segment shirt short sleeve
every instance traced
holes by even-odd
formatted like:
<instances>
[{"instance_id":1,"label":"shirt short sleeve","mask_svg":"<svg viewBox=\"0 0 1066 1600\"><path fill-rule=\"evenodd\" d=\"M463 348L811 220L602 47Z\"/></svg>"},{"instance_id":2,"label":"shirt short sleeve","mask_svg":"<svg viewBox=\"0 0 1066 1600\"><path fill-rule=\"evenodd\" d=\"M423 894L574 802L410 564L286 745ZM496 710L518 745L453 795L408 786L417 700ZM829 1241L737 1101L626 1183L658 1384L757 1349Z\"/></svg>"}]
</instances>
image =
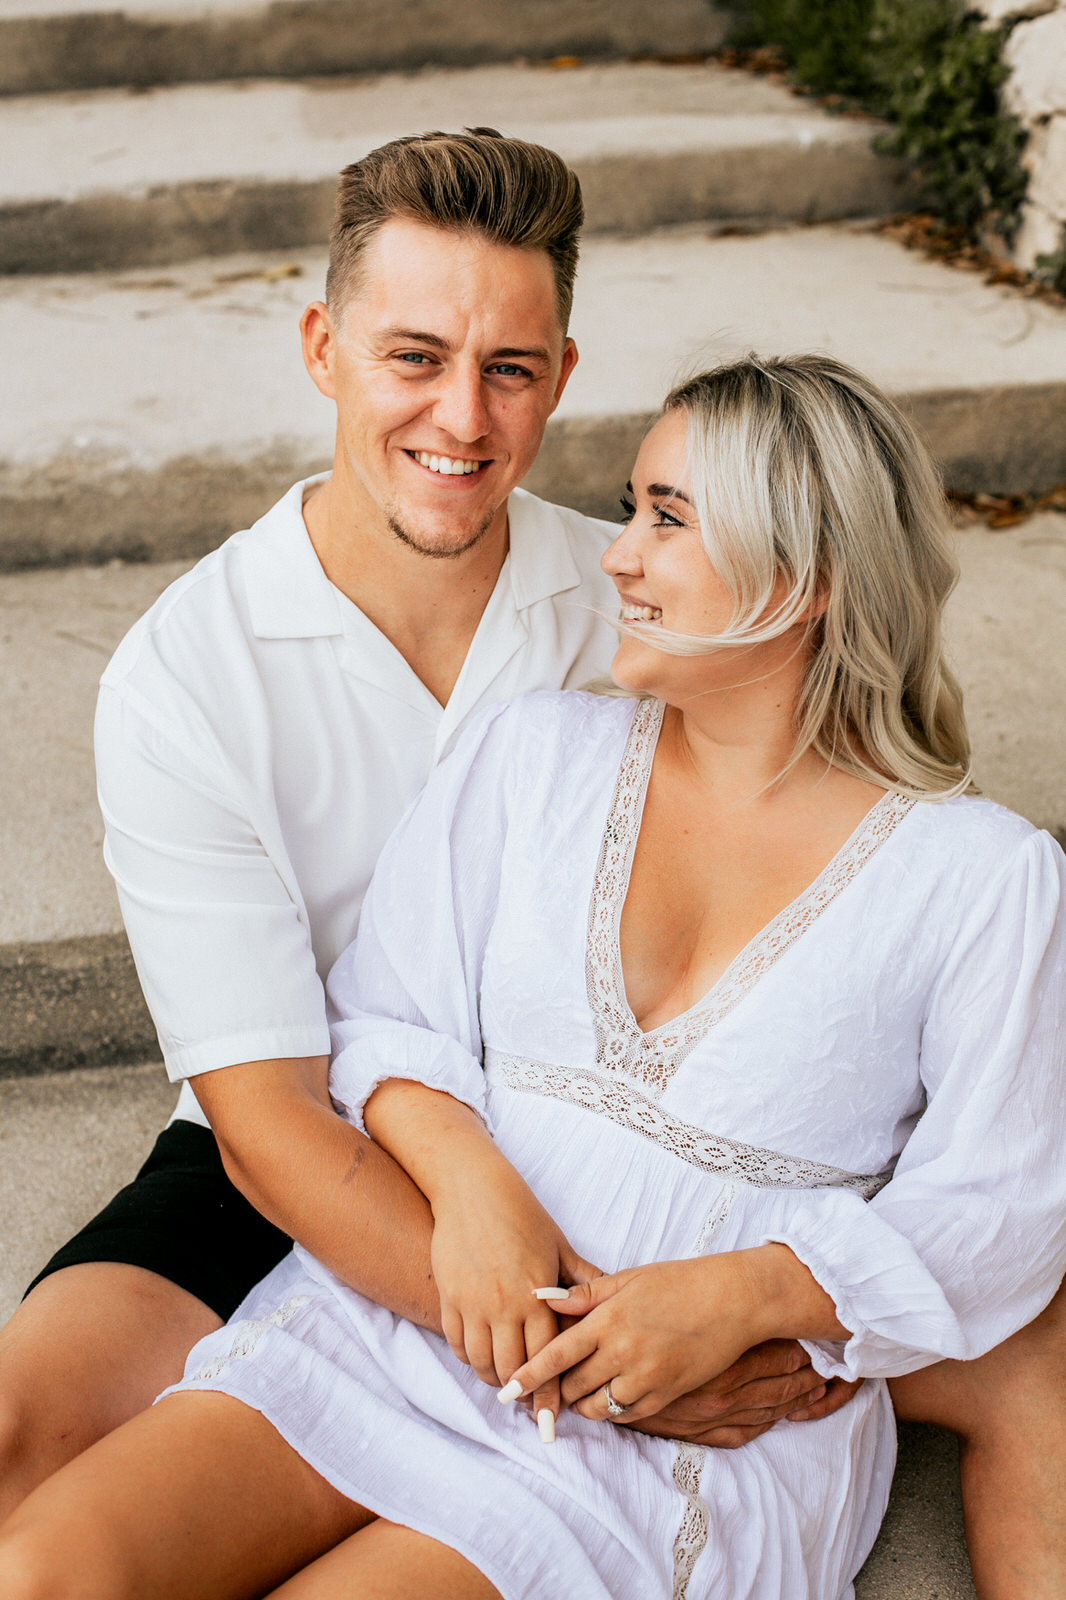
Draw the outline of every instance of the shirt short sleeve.
<instances>
[{"instance_id":1,"label":"shirt short sleeve","mask_svg":"<svg viewBox=\"0 0 1066 1600\"><path fill-rule=\"evenodd\" d=\"M209 746L194 753L137 710L127 697L106 683L99 697L95 729L98 793L105 826L105 861L114 878L137 970L160 1040L168 1074L174 1081L246 1061L327 1054L329 1043L323 988L318 976L306 918L252 824L233 777Z\"/></svg>"}]
</instances>

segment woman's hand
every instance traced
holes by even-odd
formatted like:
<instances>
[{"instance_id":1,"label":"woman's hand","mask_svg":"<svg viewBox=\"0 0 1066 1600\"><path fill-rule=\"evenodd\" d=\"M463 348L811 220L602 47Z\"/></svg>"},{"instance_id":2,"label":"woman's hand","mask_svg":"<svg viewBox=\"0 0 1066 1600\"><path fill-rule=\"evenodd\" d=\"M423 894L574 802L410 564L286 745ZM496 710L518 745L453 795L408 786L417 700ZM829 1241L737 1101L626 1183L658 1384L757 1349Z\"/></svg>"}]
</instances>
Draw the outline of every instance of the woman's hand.
<instances>
[{"instance_id":1,"label":"woman's hand","mask_svg":"<svg viewBox=\"0 0 1066 1600\"><path fill-rule=\"evenodd\" d=\"M615 1420L640 1432L718 1449L738 1449L783 1420L797 1422L818 1420L841 1408L854 1396L863 1381L825 1380L816 1372L805 1349L795 1341L777 1339L753 1347L725 1371L654 1415L634 1420L627 1415Z\"/></svg>"},{"instance_id":2,"label":"woman's hand","mask_svg":"<svg viewBox=\"0 0 1066 1600\"><path fill-rule=\"evenodd\" d=\"M534 1291L540 1286L565 1286L596 1277L597 1269L576 1255L557 1226L495 1143L484 1123L472 1109L447 1094L410 1080L388 1079L377 1087L364 1106L365 1125L372 1138L400 1163L427 1197L433 1214L431 1265L441 1308L442 1328L454 1353L485 1382L497 1387L511 1371L542 1351L559 1332L558 1316ZM554 1420L560 1408L558 1380L554 1375L533 1391L533 1404L543 1436L554 1437Z\"/></svg>"},{"instance_id":3,"label":"woman's hand","mask_svg":"<svg viewBox=\"0 0 1066 1600\"><path fill-rule=\"evenodd\" d=\"M431 1249L432 1268L440 1298L443 1330L456 1357L469 1364L483 1381L497 1388L515 1368L542 1352L559 1332L559 1316L534 1292L538 1286L565 1286L595 1275L589 1264L577 1257L555 1223L522 1180L501 1156L457 1174L433 1195L434 1227ZM554 1420L561 1408L558 1377L552 1376L532 1391L532 1406L544 1437L554 1437Z\"/></svg>"},{"instance_id":4,"label":"woman's hand","mask_svg":"<svg viewBox=\"0 0 1066 1600\"><path fill-rule=\"evenodd\" d=\"M611 1419L637 1422L654 1415L722 1373L753 1345L777 1336L846 1337L829 1300L795 1256L783 1246L769 1245L757 1249L637 1267L579 1286L564 1300L548 1300L549 1307L580 1319L516 1372L502 1393L510 1399L561 1376L561 1400L587 1417L603 1420L610 1416L606 1384L612 1400L625 1410Z\"/></svg>"}]
</instances>

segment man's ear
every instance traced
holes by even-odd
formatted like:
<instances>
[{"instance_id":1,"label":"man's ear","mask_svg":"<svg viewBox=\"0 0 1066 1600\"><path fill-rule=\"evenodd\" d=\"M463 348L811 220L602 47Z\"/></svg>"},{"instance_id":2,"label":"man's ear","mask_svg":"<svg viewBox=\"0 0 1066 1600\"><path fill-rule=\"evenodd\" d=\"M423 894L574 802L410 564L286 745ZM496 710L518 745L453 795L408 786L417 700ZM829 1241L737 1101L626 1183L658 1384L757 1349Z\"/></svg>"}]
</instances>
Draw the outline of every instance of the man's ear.
<instances>
[{"instance_id":1,"label":"man's ear","mask_svg":"<svg viewBox=\"0 0 1066 1600\"><path fill-rule=\"evenodd\" d=\"M577 346L572 338L568 337L565 342L560 371L553 397L551 411L555 410L560 400L567 383L579 358Z\"/></svg>"},{"instance_id":2,"label":"man's ear","mask_svg":"<svg viewBox=\"0 0 1066 1600\"><path fill-rule=\"evenodd\" d=\"M324 302L317 301L310 304L303 313L300 322L301 345L306 369L318 389L325 397L336 400L336 396L332 370L336 341L336 336L331 315Z\"/></svg>"}]
</instances>

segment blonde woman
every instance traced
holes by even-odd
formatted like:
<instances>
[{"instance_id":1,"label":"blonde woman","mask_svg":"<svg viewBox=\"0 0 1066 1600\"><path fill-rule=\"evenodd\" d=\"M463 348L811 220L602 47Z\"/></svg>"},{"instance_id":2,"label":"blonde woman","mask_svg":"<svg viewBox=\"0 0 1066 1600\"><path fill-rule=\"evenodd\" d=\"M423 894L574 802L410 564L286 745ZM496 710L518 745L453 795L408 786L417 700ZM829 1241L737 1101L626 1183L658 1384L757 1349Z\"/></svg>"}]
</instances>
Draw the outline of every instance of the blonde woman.
<instances>
[{"instance_id":1,"label":"blonde woman","mask_svg":"<svg viewBox=\"0 0 1066 1600\"><path fill-rule=\"evenodd\" d=\"M677 388L639 452L625 526L603 560L619 589L621 642L612 671L628 698L543 693L493 710L437 772L382 856L355 944L333 972L335 1102L403 1165L430 1199L446 1341L365 1300L299 1249L256 1290L235 1322L196 1347L180 1390L55 1476L7 1524L7 1596L253 1596L446 1600L843 1600L876 1535L894 1466L894 1428L884 1380L946 1357L975 1358L1038 1315L1066 1268L1062 1011L1066 965L1063 856L1047 836L972 792L960 694L941 657L940 613L952 582L934 473L908 424L864 378L833 361L809 357L736 363ZM801 1337L823 1375L871 1378L847 1407L801 1429L781 1423L742 1450L722 1453L644 1436L626 1428L724 1369L757 1341ZM567 1284L575 1252L605 1275Z\"/></svg>"}]
</instances>

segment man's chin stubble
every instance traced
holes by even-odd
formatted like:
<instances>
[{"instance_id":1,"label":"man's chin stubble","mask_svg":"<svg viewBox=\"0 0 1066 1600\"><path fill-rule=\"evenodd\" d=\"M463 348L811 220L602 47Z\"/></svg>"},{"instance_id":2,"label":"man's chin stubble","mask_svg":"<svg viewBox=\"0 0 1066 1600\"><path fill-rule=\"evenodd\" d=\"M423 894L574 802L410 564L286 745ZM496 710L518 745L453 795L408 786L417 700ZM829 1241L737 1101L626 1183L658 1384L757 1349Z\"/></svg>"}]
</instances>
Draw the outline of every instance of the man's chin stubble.
<instances>
[{"instance_id":1,"label":"man's chin stubble","mask_svg":"<svg viewBox=\"0 0 1066 1600\"><path fill-rule=\"evenodd\" d=\"M433 559L453 559L461 557L480 544L490 529L497 515L497 509L488 513L476 530L460 545L447 548L438 548L422 543L414 532L405 527L395 515L390 515L386 521L391 533L406 546L420 554Z\"/></svg>"}]
</instances>

